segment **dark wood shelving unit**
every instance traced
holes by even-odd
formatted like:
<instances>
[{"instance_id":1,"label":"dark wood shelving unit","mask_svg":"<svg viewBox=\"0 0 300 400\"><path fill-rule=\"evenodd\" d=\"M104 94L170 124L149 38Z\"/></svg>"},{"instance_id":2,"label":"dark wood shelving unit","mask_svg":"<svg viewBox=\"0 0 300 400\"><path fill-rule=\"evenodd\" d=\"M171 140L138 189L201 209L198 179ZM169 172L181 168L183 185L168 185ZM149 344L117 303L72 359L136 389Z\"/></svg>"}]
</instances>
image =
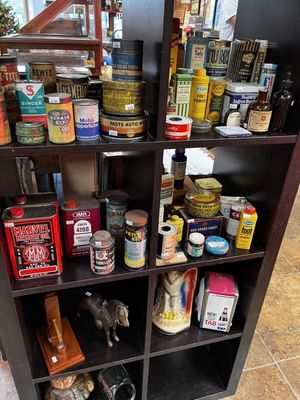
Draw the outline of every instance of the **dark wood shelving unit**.
<instances>
[{"instance_id":1,"label":"dark wood shelving unit","mask_svg":"<svg viewBox=\"0 0 300 400\"><path fill-rule=\"evenodd\" d=\"M143 194L143 203L151 217L147 268L139 271L127 271L119 259L112 275L101 277L91 274L88 258L64 259L64 270L61 276L19 283L13 280L2 230L0 230L0 289L3 302L0 312L0 334L16 385L20 400L43 400L45 383L49 378L34 332L43 322L41 309L45 292L56 291L60 300L62 315L68 316L86 358L85 362L56 376L68 375L72 371L93 373L106 366L125 364L137 387L137 400L190 400L199 399L214 400L234 394L245 362L276 259L300 181L300 140L298 134L300 123L300 71L298 67L298 53L295 46L299 44L300 30L300 4L295 0L272 0L240 0L236 36L265 39L277 44L269 52L267 61L279 64L279 78L282 74L287 60L292 68L296 98L286 133L253 136L249 138L223 138L213 132L203 135L194 135L186 142L165 141L164 126L167 95L173 8L173 1L154 0L124 0L123 5L124 39L144 39L144 78L146 82L146 109L150 112L151 135L143 141L122 143L104 142L94 145L80 145L76 143L61 146L48 143L42 146L22 146L15 143L0 148L0 197L21 193L15 158L43 155L114 152L128 152L139 155L149 166L145 180L149 188ZM224 195L244 195L257 207L259 217L255 235L255 242L250 251L237 250L232 245L226 257L216 257L206 254L199 260L188 259L188 263L156 268L157 231L159 212L160 188L164 149L175 149L179 145L186 148L215 147L215 160L213 174L222 182ZM194 315L190 330L174 336L164 336L152 328L153 302L157 275L168 270L198 268L198 280L209 270L234 274L241 292L231 330L229 334L199 329ZM77 297L86 288L98 290L109 298L117 298L129 305L131 326L127 329L119 328L120 341L111 349L107 348L103 337L86 315L77 318ZM97 386L90 399L97 399ZM136 178L137 193L142 182ZM262 19L260 15L268 15L268 19Z\"/></svg>"}]
</instances>

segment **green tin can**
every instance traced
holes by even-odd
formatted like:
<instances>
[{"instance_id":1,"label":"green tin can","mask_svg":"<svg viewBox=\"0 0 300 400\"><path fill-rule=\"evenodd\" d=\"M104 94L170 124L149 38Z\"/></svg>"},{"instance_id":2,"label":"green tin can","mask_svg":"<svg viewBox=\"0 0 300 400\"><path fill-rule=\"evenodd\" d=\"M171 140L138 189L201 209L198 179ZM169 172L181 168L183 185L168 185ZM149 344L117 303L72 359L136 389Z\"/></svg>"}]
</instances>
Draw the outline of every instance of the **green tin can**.
<instances>
[{"instance_id":1,"label":"green tin can","mask_svg":"<svg viewBox=\"0 0 300 400\"><path fill-rule=\"evenodd\" d=\"M176 109L176 115L183 116L187 117L189 115L190 99L192 80L192 75L188 74L188 69L184 68L178 68L175 74L173 74L171 80L171 84L174 88L175 99Z\"/></svg>"},{"instance_id":2,"label":"green tin can","mask_svg":"<svg viewBox=\"0 0 300 400\"><path fill-rule=\"evenodd\" d=\"M19 122L17 123L16 124L16 133L17 139L20 144L27 145L36 145L43 144L45 141L45 133L44 128L42 123L28 122Z\"/></svg>"}]
</instances>

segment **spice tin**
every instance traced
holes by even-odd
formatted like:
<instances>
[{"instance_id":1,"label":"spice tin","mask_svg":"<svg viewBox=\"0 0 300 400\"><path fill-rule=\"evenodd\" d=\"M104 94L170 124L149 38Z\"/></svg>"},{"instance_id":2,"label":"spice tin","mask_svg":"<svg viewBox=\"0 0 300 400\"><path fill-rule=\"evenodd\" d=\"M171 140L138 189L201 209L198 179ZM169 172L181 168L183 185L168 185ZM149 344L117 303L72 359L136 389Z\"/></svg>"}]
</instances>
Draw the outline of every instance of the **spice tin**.
<instances>
[{"instance_id":1,"label":"spice tin","mask_svg":"<svg viewBox=\"0 0 300 400\"><path fill-rule=\"evenodd\" d=\"M221 256L226 254L227 253L229 249L229 245L227 241L223 238L218 236L210 236L212 237L208 237L205 241L205 248L207 252L213 255Z\"/></svg>"},{"instance_id":2,"label":"spice tin","mask_svg":"<svg viewBox=\"0 0 300 400\"><path fill-rule=\"evenodd\" d=\"M88 75L80 74L59 74L56 76L57 88L57 92L62 93L67 93L71 95L73 99L81 99L87 97L89 79Z\"/></svg>"},{"instance_id":3,"label":"spice tin","mask_svg":"<svg viewBox=\"0 0 300 400\"><path fill-rule=\"evenodd\" d=\"M112 52L112 79L122 81L141 81L142 79L143 50L143 41L139 40L135 40L113 39L112 44L113 49Z\"/></svg>"},{"instance_id":4,"label":"spice tin","mask_svg":"<svg viewBox=\"0 0 300 400\"><path fill-rule=\"evenodd\" d=\"M0 85L0 146L9 144L12 140L11 135L7 114L4 96L4 92L2 87Z\"/></svg>"},{"instance_id":5,"label":"spice tin","mask_svg":"<svg viewBox=\"0 0 300 400\"><path fill-rule=\"evenodd\" d=\"M205 217L207 218L216 216L218 214L220 207L220 200L219 195L206 190L198 189L197 191L187 192L185 196L185 208L188 213L195 217Z\"/></svg>"},{"instance_id":6,"label":"spice tin","mask_svg":"<svg viewBox=\"0 0 300 400\"><path fill-rule=\"evenodd\" d=\"M38 81L16 81L16 89L20 108L21 120L27 122L37 122L42 124L47 127L47 120L45 108L44 95L44 86L42 82Z\"/></svg>"},{"instance_id":7,"label":"spice tin","mask_svg":"<svg viewBox=\"0 0 300 400\"><path fill-rule=\"evenodd\" d=\"M157 254L161 259L166 260L173 258L175 253L176 240L177 232L176 227L170 224L166 223L162 223L159 227L158 234L158 243Z\"/></svg>"},{"instance_id":8,"label":"spice tin","mask_svg":"<svg viewBox=\"0 0 300 400\"><path fill-rule=\"evenodd\" d=\"M4 90L4 95L9 123L14 123L20 120L19 107L17 98L16 91L15 81L19 80L19 74L17 68L17 59L15 56L7 55L0 55L0 86L2 86Z\"/></svg>"},{"instance_id":9,"label":"spice tin","mask_svg":"<svg viewBox=\"0 0 300 400\"><path fill-rule=\"evenodd\" d=\"M20 144L29 145L35 145L42 144L44 143L46 138L45 133L44 127L42 123L34 122L17 122L16 125L16 133L17 139Z\"/></svg>"},{"instance_id":10,"label":"spice tin","mask_svg":"<svg viewBox=\"0 0 300 400\"><path fill-rule=\"evenodd\" d=\"M200 233L194 232L189 235L189 237L187 249L187 253L192 257L197 258L202 256L203 255L204 243L205 239L204 235Z\"/></svg>"},{"instance_id":11,"label":"spice tin","mask_svg":"<svg viewBox=\"0 0 300 400\"><path fill-rule=\"evenodd\" d=\"M197 315L200 328L208 329L226 332L229 332L232 324L232 320L234 315L239 295L238 288L232 275L211 272L207 272L200 282L199 294L196 299Z\"/></svg>"},{"instance_id":12,"label":"spice tin","mask_svg":"<svg viewBox=\"0 0 300 400\"><path fill-rule=\"evenodd\" d=\"M100 117L101 135L110 139L111 140L139 140L147 135L148 125L148 112L146 112L140 116L129 117L123 116L116 116L107 114L102 111L100 113Z\"/></svg>"},{"instance_id":13,"label":"spice tin","mask_svg":"<svg viewBox=\"0 0 300 400\"><path fill-rule=\"evenodd\" d=\"M124 248L125 226L125 215L128 209L129 196L126 192L115 190L113 190L106 193L106 227L107 229L115 239L115 248Z\"/></svg>"},{"instance_id":14,"label":"spice tin","mask_svg":"<svg viewBox=\"0 0 300 400\"><path fill-rule=\"evenodd\" d=\"M171 81L171 85L174 89L176 109L176 114L182 116L188 116L189 114L190 102L190 98L192 82L192 75L188 74L188 70L184 68L178 68L175 74L172 75Z\"/></svg>"},{"instance_id":15,"label":"spice tin","mask_svg":"<svg viewBox=\"0 0 300 400\"><path fill-rule=\"evenodd\" d=\"M90 253L91 269L95 274L102 275L106 275L110 273L114 270L115 265L115 261L114 240L111 235L108 231L101 230L94 233L90 241Z\"/></svg>"},{"instance_id":16,"label":"spice tin","mask_svg":"<svg viewBox=\"0 0 300 400\"><path fill-rule=\"evenodd\" d=\"M104 112L109 113L115 115L140 115L144 114L144 100L145 82L132 82L110 81L103 81L103 106Z\"/></svg>"},{"instance_id":17,"label":"spice tin","mask_svg":"<svg viewBox=\"0 0 300 400\"><path fill-rule=\"evenodd\" d=\"M142 210L130 210L125 215L125 253L124 260L127 267L134 269L140 269L144 267L146 263L146 253L147 235L147 231L148 213Z\"/></svg>"},{"instance_id":18,"label":"spice tin","mask_svg":"<svg viewBox=\"0 0 300 400\"><path fill-rule=\"evenodd\" d=\"M169 140L187 140L190 138L192 125L193 120L191 118L178 116L167 116L166 118L165 131L165 138Z\"/></svg>"},{"instance_id":19,"label":"spice tin","mask_svg":"<svg viewBox=\"0 0 300 400\"><path fill-rule=\"evenodd\" d=\"M75 256L80 256L89 254L90 250L90 240L93 234L100 229L100 202L96 200L83 201L79 202L75 200L69 200L62 204L61 208L62 212L64 237L65 243L66 255L70 257Z\"/></svg>"},{"instance_id":20,"label":"spice tin","mask_svg":"<svg viewBox=\"0 0 300 400\"><path fill-rule=\"evenodd\" d=\"M223 78L212 78L210 79L206 109L205 114L205 118L209 120L214 124L218 124L220 123L223 104L225 88L226 88L226 80Z\"/></svg>"},{"instance_id":21,"label":"spice tin","mask_svg":"<svg viewBox=\"0 0 300 400\"><path fill-rule=\"evenodd\" d=\"M60 274L63 268L62 263L61 243L57 210L54 205L41 205L37 206L10 207L4 210L3 217L5 233L11 262L14 274L16 280L22 280Z\"/></svg>"},{"instance_id":22,"label":"spice tin","mask_svg":"<svg viewBox=\"0 0 300 400\"><path fill-rule=\"evenodd\" d=\"M98 142L100 134L99 129L99 115L98 102L97 100L83 99L73 100L74 112L75 127L76 137L77 140L85 143L90 142Z\"/></svg>"},{"instance_id":23,"label":"spice tin","mask_svg":"<svg viewBox=\"0 0 300 400\"><path fill-rule=\"evenodd\" d=\"M44 84L44 89L46 94L56 92L56 79L55 64L52 62L47 62L40 61L38 62L30 62L28 63L29 69L29 75L31 80L35 80L42 81Z\"/></svg>"},{"instance_id":24,"label":"spice tin","mask_svg":"<svg viewBox=\"0 0 300 400\"><path fill-rule=\"evenodd\" d=\"M70 94L60 93L53 93L51 94L45 95L45 100L47 117L48 123L49 139L52 143L59 144L67 144L73 142L75 139L74 123L72 102Z\"/></svg>"},{"instance_id":25,"label":"spice tin","mask_svg":"<svg viewBox=\"0 0 300 400\"><path fill-rule=\"evenodd\" d=\"M214 193L219 194L221 193L223 185L216 179L214 178L200 178L195 180L195 185L198 189L202 189L207 190Z\"/></svg>"},{"instance_id":26,"label":"spice tin","mask_svg":"<svg viewBox=\"0 0 300 400\"><path fill-rule=\"evenodd\" d=\"M211 40L208 45L207 52L206 65L207 75L209 76L226 77L227 72L231 42L223 40Z\"/></svg>"}]
</instances>

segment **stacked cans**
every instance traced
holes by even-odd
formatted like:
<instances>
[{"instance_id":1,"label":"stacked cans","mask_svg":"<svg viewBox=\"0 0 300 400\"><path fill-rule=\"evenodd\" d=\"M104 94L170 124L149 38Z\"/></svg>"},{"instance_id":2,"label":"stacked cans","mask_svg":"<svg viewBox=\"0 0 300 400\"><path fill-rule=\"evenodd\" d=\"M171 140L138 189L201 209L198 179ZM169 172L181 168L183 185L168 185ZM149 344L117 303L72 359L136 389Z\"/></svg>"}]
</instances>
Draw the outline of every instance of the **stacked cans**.
<instances>
[{"instance_id":1,"label":"stacked cans","mask_svg":"<svg viewBox=\"0 0 300 400\"><path fill-rule=\"evenodd\" d=\"M103 81L103 109L100 113L101 132L104 137L115 140L136 140L141 138L147 134L148 113L145 112L144 107L145 82L142 81L143 42L139 40L133 40L113 39L112 64L112 80Z\"/></svg>"}]
</instances>

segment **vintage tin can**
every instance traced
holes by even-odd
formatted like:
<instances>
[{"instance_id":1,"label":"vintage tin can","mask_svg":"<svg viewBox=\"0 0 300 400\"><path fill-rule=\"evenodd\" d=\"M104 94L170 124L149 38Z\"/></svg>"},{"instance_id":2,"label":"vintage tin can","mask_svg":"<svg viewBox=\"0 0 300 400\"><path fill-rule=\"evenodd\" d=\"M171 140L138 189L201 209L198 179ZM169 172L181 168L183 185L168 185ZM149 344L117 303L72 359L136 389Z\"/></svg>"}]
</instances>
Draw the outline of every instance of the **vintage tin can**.
<instances>
[{"instance_id":1,"label":"vintage tin can","mask_svg":"<svg viewBox=\"0 0 300 400\"><path fill-rule=\"evenodd\" d=\"M113 190L106 193L105 197L106 203L106 228L111 234L115 239L115 248L124 248L125 226L125 215L128 209L129 196L126 192L115 190Z\"/></svg>"},{"instance_id":2,"label":"vintage tin can","mask_svg":"<svg viewBox=\"0 0 300 400\"><path fill-rule=\"evenodd\" d=\"M11 262L14 274L16 280L22 280L60 274L63 268L62 266L61 241L59 227L59 223L57 211L55 205L33 205L35 206L12 207L5 209L3 213L4 228Z\"/></svg>"},{"instance_id":3,"label":"vintage tin can","mask_svg":"<svg viewBox=\"0 0 300 400\"><path fill-rule=\"evenodd\" d=\"M110 81L103 81L103 108L105 112L115 115L142 115L144 112L144 100L145 82L132 82Z\"/></svg>"},{"instance_id":4,"label":"vintage tin can","mask_svg":"<svg viewBox=\"0 0 300 400\"><path fill-rule=\"evenodd\" d=\"M97 100L83 99L79 99L77 100L73 100L75 125L76 139L80 142L85 142L83 143L92 142L98 142L100 136L99 129L99 113L98 102Z\"/></svg>"},{"instance_id":5,"label":"vintage tin can","mask_svg":"<svg viewBox=\"0 0 300 400\"><path fill-rule=\"evenodd\" d=\"M143 50L143 41L138 40L112 39L112 46L113 47L112 54L112 79L120 81L141 81L142 79Z\"/></svg>"},{"instance_id":6,"label":"vintage tin can","mask_svg":"<svg viewBox=\"0 0 300 400\"><path fill-rule=\"evenodd\" d=\"M88 83L88 89L87 98L91 99L98 100L99 104L99 109L102 109L102 91L103 93L102 86L102 80L90 79Z\"/></svg>"},{"instance_id":7,"label":"vintage tin can","mask_svg":"<svg viewBox=\"0 0 300 400\"><path fill-rule=\"evenodd\" d=\"M46 94L56 92L56 79L55 64L52 62L42 61L38 61L40 62L30 62L28 63L29 69L29 75L31 80L35 80L42 81L44 84L44 89Z\"/></svg>"},{"instance_id":8,"label":"vintage tin can","mask_svg":"<svg viewBox=\"0 0 300 400\"><path fill-rule=\"evenodd\" d=\"M16 133L17 139L20 144L29 145L34 145L43 144L45 141L46 137L44 127L42 123L34 122L17 122L16 125Z\"/></svg>"},{"instance_id":9,"label":"vintage tin can","mask_svg":"<svg viewBox=\"0 0 300 400\"><path fill-rule=\"evenodd\" d=\"M90 251L90 240L93 234L101 228L100 223L100 202L96 200L82 201L78 202L75 200L69 200L62 204L61 208L62 212L64 237L65 243L66 255L69 257L87 255Z\"/></svg>"},{"instance_id":10,"label":"vintage tin can","mask_svg":"<svg viewBox=\"0 0 300 400\"><path fill-rule=\"evenodd\" d=\"M42 124L47 127L47 120L45 107L44 96L44 84L39 81L16 81L16 89L20 108L21 120L27 122L37 122Z\"/></svg>"},{"instance_id":11,"label":"vintage tin can","mask_svg":"<svg viewBox=\"0 0 300 400\"><path fill-rule=\"evenodd\" d=\"M214 124L219 124L221 119L221 115L223 106L224 94L226 86L226 80L223 78L212 78L210 79L206 109L205 114L205 118L209 120Z\"/></svg>"},{"instance_id":12,"label":"vintage tin can","mask_svg":"<svg viewBox=\"0 0 300 400\"><path fill-rule=\"evenodd\" d=\"M107 138L111 140L123 140L127 141L134 140L139 140L147 135L148 125L148 112L145 111L143 115L127 117L128 116L120 116L110 115L105 113L101 110L100 115L101 136Z\"/></svg>"},{"instance_id":13,"label":"vintage tin can","mask_svg":"<svg viewBox=\"0 0 300 400\"><path fill-rule=\"evenodd\" d=\"M130 210L125 215L125 253L124 260L127 267L134 269L140 269L145 267L146 261L147 230L148 217L148 213L142 210Z\"/></svg>"},{"instance_id":14,"label":"vintage tin can","mask_svg":"<svg viewBox=\"0 0 300 400\"><path fill-rule=\"evenodd\" d=\"M56 76L57 88L57 92L62 93L67 93L71 95L73 99L81 99L87 97L88 89L89 79L88 75L80 74L59 74Z\"/></svg>"},{"instance_id":15,"label":"vintage tin can","mask_svg":"<svg viewBox=\"0 0 300 400\"><path fill-rule=\"evenodd\" d=\"M178 116L167 116L166 118L165 131L165 138L169 140L187 140L190 138L192 125L193 121L191 118Z\"/></svg>"},{"instance_id":16,"label":"vintage tin can","mask_svg":"<svg viewBox=\"0 0 300 400\"><path fill-rule=\"evenodd\" d=\"M231 42L224 40L211 40L208 45L207 51L206 66L207 75L210 76L222 77L226 77L228 65Z\"/></svg>"},{"instance_id":17,"label":"vintage tin can","mask_svg":"<svg viewBox=\"0 0 300 400\"><path fill-rule=\"evenodd\" d=\"M242 211L246 209L247 205L247 201L243 201L232 205L230 211L229 216L226 227L226 236L231 239L235 239L236 238L240 223L242 212Z\"/></svg>"},{"instance_id":18,"label":"vintage tin can","mask_svg":"<svg viewBox=\"0 0 300 400\"><path fill-rule=\"evenodd\" d=\"M220 207L220 199L219 195L203 189L199 189L195 191L191 191L186 193L184 202L186 211L190 214L195 217L203 217L208 218L216 216L218 214Z\"/></svg>"},{"instance_id":19,"label":"vintage tin can","mask_svg":"<svg viewBox=\"0 0 300 400\"><path fill-rule=\"evenodd\" d=\"M17 68L17 59L15 56L7 55L0 55L0 83L4 90L4 95L9 123L14 123L20 120L19 106L17 98L16 91L15 81L19 80L19 74Z\"/></svg>"},{"instance_id":20,"label":"vintage tin can","mask_svg":"<svg viewBox=\"0 0 300 400\"><path fill-rule=\"evenodd\" d=\"M196 299L197 315L200 328L215 330L225 332L229 332L231 327L234 314L239 295L238 288L232 275L223 274L216 272L207 272L200 282L199 294Z\"/></svg>"},{"instance_id":21,"label":"vintage tin can","mask_svg":"<svg viewBox=\"0 0 300 400\"><path fill-rule=\"evenodd\" d=\"M9 144L12 140L9 123L8 119L7 114L4 96L4 91L2 87L0 85L0 146Z\"/></svg>"},{"instance_id":22,"label":"vintage tin can","mask_svg":"<svg viewBox=\"0 0 300 400\"><path fill-rule=\"evenodd\" d=\"M65 93L54 93L45 95L45 99L46 109L48 124L49 138L50 142L57 144L65 144L72 143L75 139L74 121L73 114L73 110L71 96Z\"/></svg>"},{"instance_id":23,"label":"vintage tin can","mask_svg":"<svg viewBox=\"0 0 300 400\"><path fill-rule=\"evenodd\" d=\"M176 227L170 224L167 223L163 223L159 225L158 236L158 243L157 254L161 259L166 260L170 259L174 257L175 251L177 232Z\"/></svg>"},{"instance_id":24,"label":"vintage tin can","mask_svg":"<svg viewBox=\"0 0 300 400\"><path fill-rule=\"evenodd\" d=\"M176 109L176 114L182 116L189 116L190 99L192 83L192 76L188 73L188 69L182 68L178 68L175 74L172 75L171 81L171 85L174 89Z\"/></svg>"},{"instance_id":25,"label":"vintage tin can","mask_svg":"<svg viewBox=\"0 0 300 400\"><path fill-rule=\"evenodd\" d=\"M103 230L95 232L90 241L90 253L91 269L95 274L102 275L106 275L110 273L114 270L115 265L115 261L114 240L109 232Z\"/></svg>"}]
</instances>

